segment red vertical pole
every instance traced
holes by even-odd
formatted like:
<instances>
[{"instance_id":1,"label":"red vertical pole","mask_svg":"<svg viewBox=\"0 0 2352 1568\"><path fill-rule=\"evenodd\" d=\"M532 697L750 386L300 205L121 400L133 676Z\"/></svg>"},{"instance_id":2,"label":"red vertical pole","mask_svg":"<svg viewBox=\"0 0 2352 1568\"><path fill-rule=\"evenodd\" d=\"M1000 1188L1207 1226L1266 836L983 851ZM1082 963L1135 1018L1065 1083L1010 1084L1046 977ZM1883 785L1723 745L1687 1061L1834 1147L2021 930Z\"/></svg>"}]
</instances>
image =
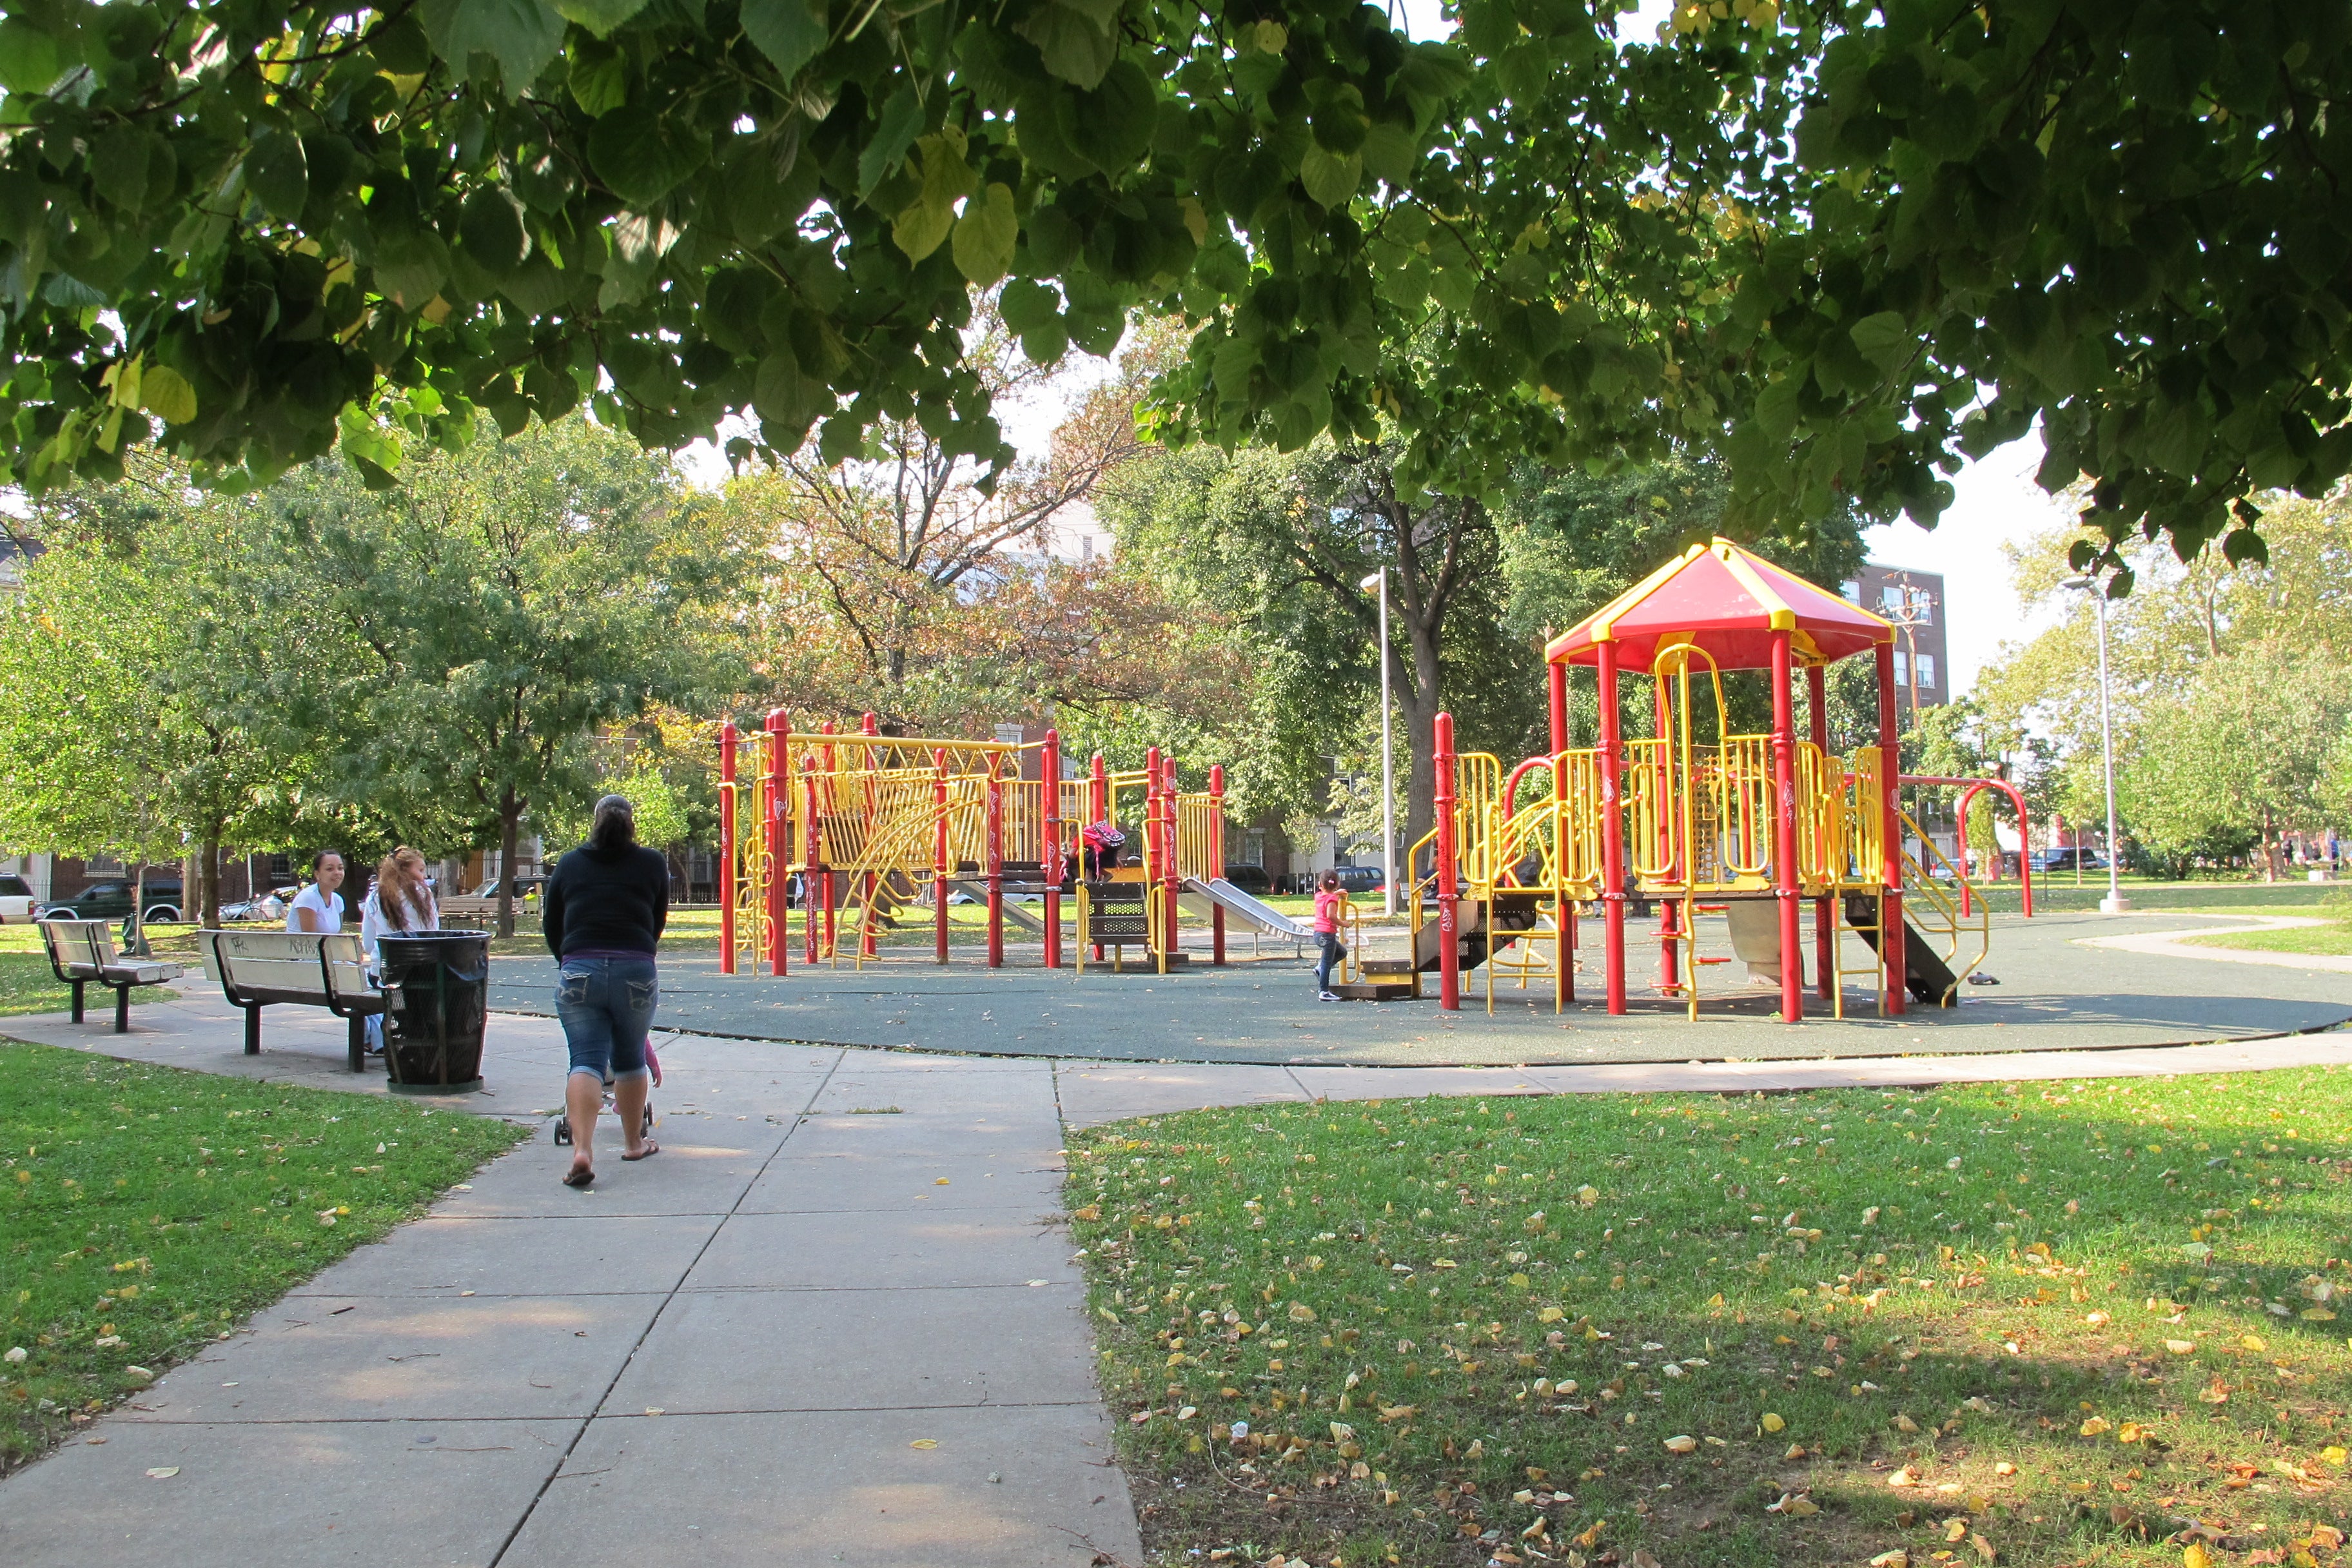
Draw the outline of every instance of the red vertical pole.
<instances>
[{"instance_id":1,"label":"red vertical pole","mask_svg":"<svg viewBox=\"0 0 2352 1568\"><path fill-rule=\"evenodd\" d=\"M772 710L766 720L770 763L775 784L770 795L770 807L765 828L765 845L769 859L768 915L769 956L772 975L782 976L789 972L785 929L787 914L787 882L783 868L789 862L787 794L789 758L789 718L784 709Z\"/></svg>"},{"instance_id":2,"label":"red vertical pole","mask_svg":"<svg viewBox=\"0 0 2352 1568\"><path fill-rule=\"evenodd\" d=\"M1891 637L1875 649L1882 760L1882 878L1885 893L1881 953L1884 973L1882 996L1885 1013L1898 1016L1906 1011L1907 965L1905 952L1906 929L1902 911L1902 854L1900 816L1896 784L1899 770L1899 724L1896 710Z\"/></svg>"},{"instance_id":3,"label":"red vertical pole","mask_svg":"<svg viewBox=\"0 0 2352 1568\"><path fill-rule=\"evenodd\" d=\"M1959 874L1959 914L1962 919L1972 918L1971 881L1974 874L1969 864L1969 811L1980 786L1971 786L1961 791L1956 814L1957 864ZM1997 852L1997 834L1993 842Z\"/></svg>"},{"instance_id":4,"label":"red vertical pole","mask_svg":"<svg viewBox=\"0 0 2352 1568\"><path fill-rule=\"evenodd\" d=\"M2020 860L2023 916L2029 920L2033 917L2033 908L2030 843L2030 824L2022 795L2012 786L2009 792L2017 809L2021 847Z\"/></svg>"},{"instance_id":5,"label":"red vertical pole","mask_svg":"<svg viewBox=\"0 0 2352 1568\"><path fill-rule=\"evenodd\" d=\"M824 850L815 758L803 758L801 785L803 815L802 860L804 867L803 888L805 962L813 965L820 960L822 948L821 927L824 917L819 910L819 878L814 868L820 862ZM824 884L829 888L829 877Z\"/></svg>"},{"instance_id":6,"label":"red vertical pole","mask_svg":"<svg viewBox=\"0 0 2352 1568\"><path fill-rule=\"evenodd\" d=\"M1209 780L1211 816L1208 877L1213 882L1223 879L1224 870L1223 853L1224 821L1223 813L1224 788L1223 764L1212 764ZM1213 965L1223 965L1226 962L1226 931L1225 911L1222 903L1213 903L1212 922L1212 950Z\"/></svg>"},{"instance_id":7,"label":"red vertical pole","mask_svg":"<svg viewBox=\"0 0 2352 1568\"><path fill-rule=\"evenodd\" d=\"M1108 820L1110 813L1110 795L1106 762L1098 751L1091 757L1089 781L1089 807L1088 825ZM1098 963L1104 959L1104 945L1097 942L1094 945L1094 959ZM1079 851L1082 874L1085 869L1082 847Z\"/></svg>"},{"instance_id":8,"label":"red vertical pole","mask_svg":"<svg viewBox=\"0 0 2352 1568\"><path fill-rule=\"evenodd\" d=\"M1141 841L1145 879L1141 895L1148 906L1158 897L1154 880L1159 869L1157 863L1160 851L1159 833L1160 785L1160 748L1154 746L1147 749L1144 771L1145 803ZM1163 932L1155 959L1155 965L1161 973L1166 972L1165 952L1169 936Z\"/></svg>"},{"instance_id":9,"label":"red vertical pole","mask_svg":"<svg viewBox=\"0 0 2352 1568\"><path fill-rule=\"evenodd\" d=\"M1435 851L1433 871L1439 911L1440 997L1442 1010L1460 1010L1460 971L1455 820L1455 789L1453 723L1450 713L1441 712L1434 716L1433 752L1435 778Z\"/></svg>"},{"instance_id":10,"label":"red vertical pole","mask_svg":"<svg viewBox=\"0 0 2352 1568\"><path fill-rule=\"evenodd\" d=\"M933 850L933 889L936 961L942 965L949 962L949 906L948 861L949 846L947 753L944 747L933 748L935 819Z\"/></svg>"},{"instance_id":11,"label":"red vertical pole","mask_svg":"<svg viewBox=\"0 0 2352 1568\"><path fill-rule=\"evenodd\" d=\"M1171 754L1162 758L1162 830L1163 854L1161 862L1167 945L1171 954L1181 950L1180 924L1181 876L1178 859L1180 800L1176 764Z\"/></svg>"},{"instance_id":12,"label":"red vertical pole","mask_svg":"<svg viewBox=\"0 0 2352 1568\"><path fill-rule=\"evenodd\" d=\"M1043 835L1042 862L1045 964L1049 969L1061 967L1060 947L1062 838L1059 788L1060 745L1057 729L1047 729L1041 748Z\"/></svg>"},{"instance_id":13,"label":"red vertical pole","mask_svg":"<svg viewBox=\"0 0 2352 1568\"><path fill-rule=\"evenodd\" d=\"M1599 701L1598 738L1601 781L1604 928L1604 971L1607 1012L1614 1016L1627 1013L1625 973L1625 912L1623 826L1622 817L1622 771L1617 646L1612 639L1597 644Z\"/></svg>"},{"instance_id":14,"label":"red vertical pole","mask_svg":"<svg viewBox=\"0 0 2352 1568\"><path fill-rule=\"evenodd\" d=\"M864 845L859 857L870 860L870 852L879 838L878 808L874 772L877 760L876 748L870 743L862 748ZM864 873L865 904L860 924L860 953L866 957L876 956L877 937L873 908L878 890L879 870L870 864ZM877 716L868 710L861 716L861 732L871 738L879 735Z\"/></svg>"},{"instance_id":15,"label":"red vertical pole","mask_svg":"<svg viewBox=\"0 0 2352 1568\"><path fill-rule=\"evenodd\" d=\"M719 775L720 844L719 886L721 948L721 973L737 973L736 930L737 816L736 782L739 733L735 722L731 719L722 722L719 743Z\"/></svg>"},{"instance_id":16,"label":"red vertical pole","mask_svg":"<svg viewBox=\"0 0 2352 1568\"><path fill-rule=\"evenodd\" d=\"M1775 628L1771 645L1772 752L1776 802L1773 854L1775 892L1779 921L1783 1022L1797 1023L1803 1017L1803 952L1800 927L1795 773L1791 631Z\"/></svg>"},{"instance_id":17,"label":"red vertical pole","mask_svg":"<svg viewBox=\"0 0 2352 1568\"><path fill-rule=\"evenodd\" d=\"M1842 777L1842 770L1831 760L1829 747L1825 666L1816 663L1807 667L1810 735L1818 754L1817 787L1825 791L1832 787L1832 781ZM1834 894L1814 900L1816 994L1826 1000L1832 995L1837 939Z\"/></svg>"},{"instance_id":18,"label":"red vertical pole","mask_svg":"<svg viewBox=\"0 0 2352 1568\"><path fill-rule=\"evenodd\" d=\"M1547 664L1547 679L1550 749L1555 755L1568 748L1567 699L1567 667L1564 662L1553 661Z\"/></svg>"},{"instance_id":19,"label":"red vertical pole","mask_svg":"<svg viewBox=\"0 0 2352 1568\"><path fill-rule=\"evenodd\" d=\"M1001 967L1003 963L1003 826L1002 785L999 773L1002 758L992 752L989 755L985 798L986 860L987 966Z\"/></svg>"},{"instance_id":20,"label":"red vertical pole","mask_svg":"<svg viewBox=\"0 0 2352 1568\"><path fill-rule=\"evenodd\" d=\"M1659 906L1660 965L1659 990L1670 994L1679 986L1679 953L1676 940L1684 906L1679 900L1661 900ZM1654 709L1655 739L1665 743L1661 749L1662 760L1675 757L1665 677L1661 674L1654 676ZM1691 845L1680 845L1673 862L1686 886L1694 879L1696 862ZM1661 761L1668 777L1675 777L1672 761ZM1678 832L1681 821L1679 811L1674 813L1675 831ZM1691 780L1680 779L1679 788L1689 789Z\"/></svg>"}]
</instances>

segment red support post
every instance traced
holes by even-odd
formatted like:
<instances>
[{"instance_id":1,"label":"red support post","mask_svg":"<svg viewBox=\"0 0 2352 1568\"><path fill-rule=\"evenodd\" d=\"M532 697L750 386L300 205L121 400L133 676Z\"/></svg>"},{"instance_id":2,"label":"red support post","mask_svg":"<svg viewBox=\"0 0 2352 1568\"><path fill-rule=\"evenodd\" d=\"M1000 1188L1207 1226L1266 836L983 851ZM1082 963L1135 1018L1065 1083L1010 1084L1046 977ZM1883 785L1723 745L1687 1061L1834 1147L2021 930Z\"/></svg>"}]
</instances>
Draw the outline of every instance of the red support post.
<instances>
[{"instance_id":1,"label":"red support post","mask_svg":"<svg viewBox=\"0 0 2352 1568\"><path fill-rule=\"evenodd\" d=\"M1622 744L1619 707L1617 644L1612 640L1597 644L1599 700L1598 739L1601 795L1601 823L1604 928L1604 972L1607 1013L1621 1016L1627 1012L1625 973L1625 912L1623 830L1622 809Z\"/></svg>"},{"instance_id":2,"label":"red support post","mask_svg":"<svg viewBox=\"0 0 2352 1568\"><path fill-rule=\"evenodd\" d=\"M767 904L769 956L772 975L782 976L789 972L785 928L787 914L786 880L782 871L789 859L789 831L786 783L790 754L788 713L781 708L770 710L765 722L772 774L776 782L771 793L764 840L770 867Z\"/></svg>"},{"instance_id":3,"label":"red support post","mask_svg":"<svg viewBox=\"0 0 2352 1568\"><path fill-rule=\"evenodd\" d=\"M1106 821L1109 818L1111 795L1108 784L1106 761L1098 751L1091 757L1088 791L1089 804L1088 825ZM1104 945L1097 942L1094 946L1093 958L1098 963L1104 960ZM1084 849L1079 849L1081 875L1086 871Z\"/></svg>"},{"instance_id":4,"label":"red support post","mask_svg":"<svg viewBox=\"0 0 2352 1568\"><path fill-rule=\"evenodd\" d=\"M950 796L947 770L947 753L944 747L933 748L935 819L933 850L933 889L936 962L943 965L949 962L950 896L948 875L949 832L948 805Z\"/></svg>"},{"instance_id":5,"label":"red support post","mask_svg":"<svg viewBox=\"0 0 2352 1568\"><path fill-rule=\"evenodd\" d=\"M1210 771L1209 784L1211 816L1208 875L1213 882L1223 879L1224 868L1223 860L1224 780L1223 764L1213 764ZM1212 963L1219 967L1226 963L1226 924L1224 905L1213 902L1212 923Z\"/></svg>"},{"instance_id":6,"label":"red support post","mask_svg":"<svg viewBox=\"0 0 2352 1568\"><path fill-rule=\"evenodd\" d=\"M1181 952L1181 876L1178 860L1180 799L1176 764L1171 754L1162 758L1162 857L1160 864L1164 901L1166 944L1171 954Z\"/></svg>"},{"instance_id":7,"label":"red support post","mask_svg":"<svg viewBox=\"0 0 2352 1568\"><path fill-rule=\"evenodd\" d=\"M833 871L829 868L821 874L824 954L829 960L837 954L837 911ZM836 747L829 743L822 747L824 781L821 798L838 808L837 789L838 756ZM835 723L827 719L821 726L822 732L830 735L835 731ZM813 806L810 828L814 837L818 820Z\"/></svg>"},{"instance_id":8,"label":"red support post","mask_svg":"<svg viewBox=\"0 0 2352 1568\"><path fill-rule=\"evenodd\" d=\"M1770 676L1772 711L1771 744L1776 801L1772 853L1781 970L1781 1014L1784 1023L1801 1022L1804 1011L1803 953L1800 927L1795 773L1791 631L1784 628L1772 632Z\"/></svg>"},{"instance_id":9,"label":"red support post","mask_svg":"<svg viewBox=\"0 0 2352 1568\"><path fill-rule=\"evenodd\" d=\"M1060 892L1063 851L1059 791L1060 745L1057 729L1047 729L1041 748L1043 831L1042 862L1045 967L1061 968L1060 938L1061 915Z\"/></svg>"},{"instance_id":10,"label":"red support post","mask_svg":"<svg viewBox=\"0 0 2352 1568\"><path fill-rule=\"evenodd\" d=\"M731 718L722 723L719 742L719 774L720 846L719 884L722 973L737 973L736 927L736 880L738 863L736 783L739 730Z\"/></svg>"},{"instance_id":11,"label":"red support post","mask_svg":"<svg viewBox=\"0 0 2352 1568\"><path fill-rule=\"evenodd\" d=\"M1568 748L1567 693L1567 664L1554 660L1547 664L1547 679L1550 748L1555 756Z\"/></svg>"},{"instance_id":12,"label":"red support post","mask_svg":"<svg viewBox=\"0 0 2352 1568\"><path fill-rule=\"evenodd\" d=\"M1898 798L1900 731L1896 707L1891 633L1888 642L1878 645L1875 658L1882 761L1882 839L1883 929L1880 934L1883 1010L1890 1016L1901 1016L1907 1011L1907 963L1905 952L1906 928L1903 914L1901 821Z\"/></svg>"},{"instance_id":13,"label":"red support post","mask_svg":"<svg viewBox=\"0 0 2352 1568\"><path fill-rule=\"evenodd\" d=\"M1680 987L1678 936L1685 905L1677 900L1659 900L1660 992L1671 994ZM1655 674L1654 700L1655 739L1667 744L1661 749L1667 757L1675 756L1665 677ZM1689 845L1679 845L1674 863L1686 886L1695 879L1695 860ZM1682 818L1676 811L1671 831L1679 837ZM1672 762L1662 762L1668 776L1674 776ZM1690 780L1681 780L1681 788L1690 788Z\"/></svg>"},{"instance_id":14,"label":"red support post","mask_svg":"<svg viewBox=\"0 0 2352 1568\"><path fill-rule=\"evenodd\" d=\"M1842 778L1842 771L1830 756L1825 667L1818 662L1807 667L1810 736L1818 754L1818 785L1825 791L1832 787L1832 781ZM1832 997L1838 940L1833 894L1814 900L1816 994L1824 999Z\"/></svg>"},{"instance_id":15,"label":"red support post","mask_svg":"<svg viewBox=\"0 0 2352 1568\"><path fill-rule=\"evenodd\" d=\"M986 862L987 963L990 968L1002 967L1004 963L1003 906L1003 826L1002 781L999 776L1001 755L992 752L988 758L989 772L985 793Z\"/></svg>"},{"instance_id":16,"label":"red support post","mask_svg":"<svg viewBox=\"0 0 2352 1568\"><path fill-rule=\"evenodd\" d=\"M1461 1006L1455 812L1456 792L1453 724L1450 713L1441 712L1434 716L1433 754L1435 776L1435 849L1433 871L1439 913L1440 997L1442 1010L1459 1011Z\"/></svg>"}]
</instances>

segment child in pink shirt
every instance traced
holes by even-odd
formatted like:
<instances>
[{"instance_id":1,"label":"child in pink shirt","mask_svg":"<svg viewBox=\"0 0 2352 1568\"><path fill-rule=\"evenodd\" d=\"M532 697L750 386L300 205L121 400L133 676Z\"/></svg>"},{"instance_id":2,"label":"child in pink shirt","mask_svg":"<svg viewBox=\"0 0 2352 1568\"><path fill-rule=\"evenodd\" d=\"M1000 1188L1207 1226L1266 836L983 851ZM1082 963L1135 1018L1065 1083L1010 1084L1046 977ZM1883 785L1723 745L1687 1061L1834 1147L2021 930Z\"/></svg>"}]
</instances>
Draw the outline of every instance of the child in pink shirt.
<instances>
[{"instance_id":1,"label":"child in pink shirt","mask_svg":"<svg viewBox=\"0 0 2352 1568\"><path fill-rule=\"evenodd\" d=\"M1341 911L1345 898L1335 872L1323 873L1315 898L1314 929L1320 952L1316 972L1319 1001L1340 1000L1331 989L1331 971L1346 952L1339 937Z\"/></svg>"}]
</instances>

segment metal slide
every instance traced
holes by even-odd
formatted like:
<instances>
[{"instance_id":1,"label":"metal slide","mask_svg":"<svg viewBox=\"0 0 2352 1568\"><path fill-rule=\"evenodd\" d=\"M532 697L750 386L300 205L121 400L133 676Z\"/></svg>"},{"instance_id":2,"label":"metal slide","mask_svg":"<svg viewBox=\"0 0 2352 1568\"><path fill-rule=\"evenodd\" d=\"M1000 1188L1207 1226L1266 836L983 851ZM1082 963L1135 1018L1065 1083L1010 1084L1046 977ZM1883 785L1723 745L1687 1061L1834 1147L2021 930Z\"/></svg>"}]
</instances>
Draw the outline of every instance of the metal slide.
<instances>
[{"instance_id":1,"label":"metal slide","mask_svg":"<svg viewBox=\"0 0 2352 1568\"><path fill-rule=\"evenodd\" d=\"M1045 930L1042 915L1034 913L1007 896L1002 903L1003 913L1005 921L1033 933L1042 935ZM985 908L987 887L985 879L974 880L950 879L948 884L951 890L966 893L977 903Z\"/></svg>"},{"instance_id":2,"label":"metal slide","mask_svg":"<svg viewBox=\"0 0 2352 1568\"><path fill-rule=\"evenodd\" d=\"M1297 942L1313 942L1316 934L1311 922L1303 922L1280 912L1224 879L1208 879L1188 877L1183 879L1180 900L1185 910L1195 914L1208 914L1213 907L1221 906L1267 934Z\"/></svg>"}]
</instances>

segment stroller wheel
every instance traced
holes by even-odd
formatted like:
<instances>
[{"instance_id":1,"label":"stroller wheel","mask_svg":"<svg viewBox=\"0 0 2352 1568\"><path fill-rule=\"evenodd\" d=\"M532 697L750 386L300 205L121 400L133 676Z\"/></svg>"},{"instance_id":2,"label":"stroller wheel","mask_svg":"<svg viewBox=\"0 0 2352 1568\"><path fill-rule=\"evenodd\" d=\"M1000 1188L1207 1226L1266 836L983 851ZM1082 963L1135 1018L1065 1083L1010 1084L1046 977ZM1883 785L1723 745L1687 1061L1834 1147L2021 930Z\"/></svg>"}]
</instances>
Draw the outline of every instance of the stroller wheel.
<instances>
[{"instance_id":1,"label":"stroller wheel","mask_svg":"<svg viewBox=\"0 0 2352 1568\"><path fill-rule=\"evenodd\" d=\"M553 1143L558 1146L570 1146L574 1142L568 1118L559 1118L554 1124L553 1134Z\"/></svg>"}]
</instances>

